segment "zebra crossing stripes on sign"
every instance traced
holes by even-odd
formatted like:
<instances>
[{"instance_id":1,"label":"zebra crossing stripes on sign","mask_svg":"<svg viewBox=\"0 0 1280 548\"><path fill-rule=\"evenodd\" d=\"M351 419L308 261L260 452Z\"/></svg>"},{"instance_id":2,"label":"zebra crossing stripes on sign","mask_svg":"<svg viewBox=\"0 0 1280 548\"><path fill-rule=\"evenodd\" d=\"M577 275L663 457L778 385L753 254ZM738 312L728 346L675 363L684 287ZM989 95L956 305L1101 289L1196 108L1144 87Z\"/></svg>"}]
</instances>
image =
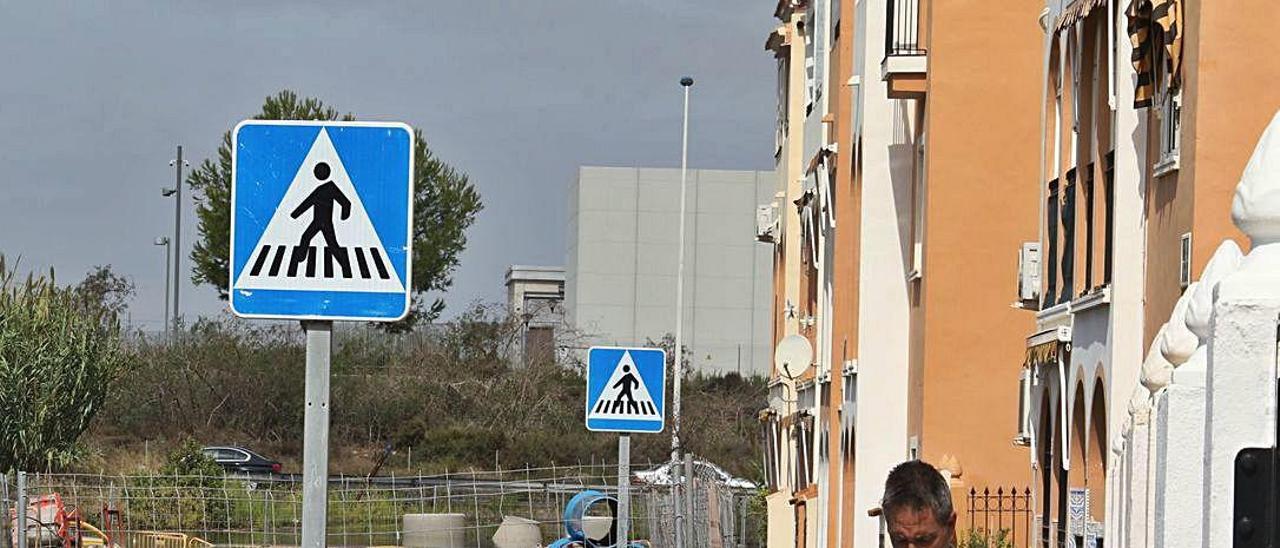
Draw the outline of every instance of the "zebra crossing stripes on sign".
<instances>
[{"instance_id":1,"label":"zebra crossing stripes on sign","mask_svg":"<svg viewBox=\"0 0 1280 548\"><path fill-rule=\"evenodd\" d=\"M652 348L631 348L593 347L588 352L588 382L586 414L586 425L589 430L596 431L656 433L663 431L665 420L665 378L666 369L665 350Z\"/></svg>"},{"instance_id":2,"label":"zebra crossing stripes on sign","mask_svg":"<svg viewBox=\"0 0 1280 548\"><path fill-rule=\"evenodd\" d=\"M233 131L231 310L246 317L307 319L396 320L408 313L411 275L412 133L406 125L382 123L246 121Z\"/></svg>"}]
</instances>

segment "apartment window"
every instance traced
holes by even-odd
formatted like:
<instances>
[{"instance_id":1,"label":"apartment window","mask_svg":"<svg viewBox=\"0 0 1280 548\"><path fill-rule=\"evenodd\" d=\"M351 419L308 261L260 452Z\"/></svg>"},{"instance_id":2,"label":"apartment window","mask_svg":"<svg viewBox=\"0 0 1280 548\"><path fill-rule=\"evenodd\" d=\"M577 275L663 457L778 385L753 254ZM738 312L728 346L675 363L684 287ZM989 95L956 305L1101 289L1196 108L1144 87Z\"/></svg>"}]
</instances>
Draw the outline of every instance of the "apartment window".
<instances>
[{"instance_id":1,"label":"apartment window","mask_svg":"<svg viewBox=\"0 0 1280 548\"><path fill-rule=\"evenodd\" d=\"M841 443L842 454L847 458L854 454L854 448L856 421L857 372L851 361L846 361L843 373L842 395L843 395L840 411L842 438Z\"/></svg>"},{"instance_id":2,"label":"apartment window","mask_svg":"<svg viewBox=\"0 0 1280 548\"><path fill-rule=\"evenodd\" d=\"M1094 166L1091 162L1086 169L1083 180L1083 190L1085 205L1085 276L1081 294L1087 293L1094 287L1093 279L1095 239L1094 222L1095 217Z\"/></svg>"},{"instance_id":3,"label":"apartment window","mask_svg":"<svg viewBox=\"0 0 1280 548\"><path fill-rule=\"evenodd\" d=\"M1159 111L1160 141L1160 159L1157 165L1157 174L1163 174L1178 168L1180 145L1180 130L1181 92L1163 93Z\"/></svg>"},{"instance_id":4,"label":"apartment window","mask_svg":"<svg viewBox=\"0 0 1280 548\"><path fill-rule=\"evenodd\" d=\"M1171 72L1171 62L1164 46L1165 38L1158 25L1152 25L1153 38L1151 43L1154 47L1152 75L1156 86L1156 106L1158 106L1159 148L1160 155L1155 170L1157 176L1178 169L1180 145L1180 137L1181 91Z\"/></svg>"},{"instance_id":5,"label":"apartment window","mask_svg":"<svg viewBox=\"0 0 1280 548\"><path fill-rule=\"evenodd\" d=\"M1114 245L1114 198L1115 154L1113 149L1106 154L1104 162L1104 195L1105 209L1104 232L1104 261L1103 278L1104 284L1110 284L1112 280Z\"/></svg>"},{"instance_id":6,"label":"apartment window","mask_svg":"<svg viewBox=\"0 0 1280 548\"><path fill-rule=\"evenodd\" d=\"M1046 209L1046 238L1048 245L1046 276L1044 276L1046 287L1042 308L1050 308L1056 304L1058 272L1058 261L1059 195L1059 181L1055 179L1048 183L1048 191Z\"/></svg>"},{"instance_id":7,"label":"apartment window","mask_svg":"<svg viewBox=\"0 0 1280 548\"><path fill-rule=\"evenodd\" d=\"M778 58L777 69L776 110L775 141L775 157L780 158L783 142L786 136L788 124L788 81L789 63L783 56Z\"/></svg>"},{"instance_id":8,"label":"apartment window","mask_svg":"<svg viewBox=\"0 0 1280 548\"><path fill-rule=\"evenodd\" d=\"M1075 225L1075 203L1077 170L1073 168L1066 174L1066 185L1062 188L1060 217L1062 228L1062 250L1060 259L1062 288L1058 303L1064 303L1070 301L1074 292Z\"/></svg>"},{"instance_id":9,"label":"apartment window","mask_svg":"<svg viewBox=\"0 0 1280 548\"><path fill-rule=\"evenodd\" d=\"M806 115L811 113L817 100L818 89L817 82L817 58L816 54L818 46L815 42L816 36L814 23L815 19L815 7L812 2L800 27L800 34L804 41L805 55Z\"/></svg>"},{"instance_id":10,"label":"apartment window","mask_svg":"<svg viewBox=\"0 0 1280 548\"><path fill-rule=\"evenodd\" d=\"M766 484L769 491L776 491L780 488L779 475L779 451L781 447L781 429L776 415L771 413L768 419L761 422L764 445L764 467Z\"/></svg>"},{"instance_id":11,"label":"apartment window","mask_svg":"<svg viewBox=\"0 0 1280 548\"><path fill-rule=\"evenodd\" d=\"M1191 244L1191 233L1183 233L1180 239L1180 256L1179 279L1181 288L1185 289L1190 285L1192 276L1191 273L1191 255L1192 251Z\"/></svg>"},{"instance_id":12,"label":"apartment window","mask_svg":"<svg viewBox=\"0 0 1280 548\"><path fill-rule=\"evenodd\" d=\"M812 445L814 421L813 415L806 413L799 417L794 427L795 455L795 475L796 481L793 487L798 490L806 488L813 482L812 467Z\"/></svg>"}]
</instances>

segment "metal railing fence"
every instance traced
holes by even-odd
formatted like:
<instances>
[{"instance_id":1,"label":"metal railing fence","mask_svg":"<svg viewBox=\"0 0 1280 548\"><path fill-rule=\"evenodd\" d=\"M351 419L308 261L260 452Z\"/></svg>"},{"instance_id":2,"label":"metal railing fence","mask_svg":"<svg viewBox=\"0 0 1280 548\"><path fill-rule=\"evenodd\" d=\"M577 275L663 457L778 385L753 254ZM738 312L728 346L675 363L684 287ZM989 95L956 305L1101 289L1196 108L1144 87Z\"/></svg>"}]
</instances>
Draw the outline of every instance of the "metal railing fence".
<instances>
[{"instance_id":1,"label":"metal railing fence","mask_svg":"<svg viewBox=\"0 0 1280 548\"><path fill-rule=\"evenodd\" d=\"M27 547L93 544L106 535L112 545L196 548L200 545L253 546L298 545L301 539L302 477L291 475L253 476L185 476L150 473L111 475L28 473L20 493L14 475L0 476L0 514L10 518L1 520L0 548L16 547L18 536L14 531L19 500L29 501ZM405 542L404 519L405 514L455 514L458 525L451 531L462 539L460 547L493 547L493 536L508 515L535 521L543 546L564 536L563 513L566 502L585 488L616 495L617 466L613 464L456 472L433 475L331 478L328 493L327 543L337 546L400 546ZM757 525L747 511L753 491L731 486L708 474L695 473L692 482L694 537L687 546L731 548L762 545L762 539L752 538ZM676 517L673 485L657 485L632 480L630 538L648 540L653 547L673 547Z\"/></svg>"}]
</instances>

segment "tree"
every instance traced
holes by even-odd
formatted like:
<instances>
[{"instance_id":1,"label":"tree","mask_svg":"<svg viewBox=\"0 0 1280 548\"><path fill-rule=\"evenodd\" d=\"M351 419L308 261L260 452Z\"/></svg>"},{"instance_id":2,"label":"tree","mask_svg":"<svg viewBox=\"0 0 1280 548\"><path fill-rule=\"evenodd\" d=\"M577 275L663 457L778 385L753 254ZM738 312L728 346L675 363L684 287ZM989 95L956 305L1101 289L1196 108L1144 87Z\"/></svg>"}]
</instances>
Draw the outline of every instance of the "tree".
<instances>
[{"instance_id":1,"label":"tree","mask_svg":"<svg viewBox=\"0 0 1280 548\"><path fill-rule=\"evenodd\" d=\"M101 265L93 267L83 280L75 287L75 291L83 300L86 306L99 308L108 313L112 320L123 314L128 307L129 301L135 293L135 286L132 280L116 274L112 269L111 265Z\"/></svg>"},{"instance_id":2,"label":"tree","mask_svg":"<svg viewBox=\"0 0 1280 548\"><path fill-rule=\"evenodd\" d=\"M0 410L0 470L19 468L34 470L65 466L74 458L76 442L104 403L113 382L126 361L121 346L118 316L108 305L94 304L93 297L79 289L84 286L58 287L51 276L19 279L0 256Z\"/></svg>"},{"instance_id":3,"label":"tree","mask_svg":"<svg viewBox=\"0 0 1280 548\"><path fill-rule=\"evenodd\" d=\"M443 300L436 298L427 306L425 293L445 290L452 285L452 274L466 245L466 233L483 207L480 196L465 174L446 164L430 151L420 130L415 130L414 173L415 182L412 273L414 304L409 316L404 321L386 326L393 331L410 331L419 321L432 321L444 308ZM228 297L229 273L231 170L231 133L225 132L216 159L207 159L186 179L196 195L199 238L191 254L193 265L192 282L214 286L223 300ZM314 98L300 99L296 93L286 90L266 98L261 112L253 118L263 120L355 120L352 114L342 114Z\"/></svg>"}]
</instances>

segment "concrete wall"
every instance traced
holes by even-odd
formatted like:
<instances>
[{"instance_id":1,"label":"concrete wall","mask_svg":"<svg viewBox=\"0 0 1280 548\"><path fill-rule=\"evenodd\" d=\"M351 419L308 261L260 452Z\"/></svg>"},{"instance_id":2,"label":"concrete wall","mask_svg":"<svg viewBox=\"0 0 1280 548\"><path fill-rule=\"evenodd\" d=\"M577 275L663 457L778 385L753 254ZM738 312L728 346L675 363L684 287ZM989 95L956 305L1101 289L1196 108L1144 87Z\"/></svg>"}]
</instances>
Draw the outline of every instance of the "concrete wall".
<instances>
[{"instance_id":1,"label":"concrete wall","mask_svg":"<svg viewBox=\"0 0 1280 548\"><path fill-rule=\"evenodd\" d=\"M583 167L571 189L569 253L566 274L569 322L587 336L590 344L635 345L674 332L679 213L679 169ZM754 241L756 205L771 201L776 179L772 172L689 170L687 192L684 341L692 367L698 370L767 375L772 363L771 308L771 249Z\"/></svg>"}]
</instances>

